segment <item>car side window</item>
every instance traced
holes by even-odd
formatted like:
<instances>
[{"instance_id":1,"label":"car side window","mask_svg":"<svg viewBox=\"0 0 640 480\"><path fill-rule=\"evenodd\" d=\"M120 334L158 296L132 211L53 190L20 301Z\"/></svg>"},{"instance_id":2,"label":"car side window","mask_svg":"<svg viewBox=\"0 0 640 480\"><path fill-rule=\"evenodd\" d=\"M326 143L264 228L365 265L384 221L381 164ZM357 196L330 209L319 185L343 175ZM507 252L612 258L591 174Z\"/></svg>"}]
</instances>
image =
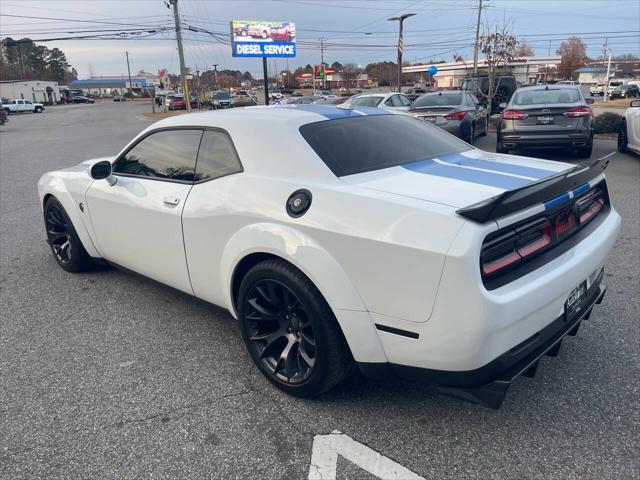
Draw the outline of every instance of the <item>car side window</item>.
<instances>
[{"instance_id":1,"label":"car side window","mask_svg":"<svg viewBox=\"0 0 640 480\"><path fill-rule=\"evenodd\" d=\"M29 104L29 105L33 103L27 100L24 101L25 104Z\"/></svg>"},{"instance_id":2,"label":"car side window","mask_svg":"<svg viewBox=\"0 0 640 480\"><path fill-rule=\"evenodd\" d=\"M411 104L411 102L406 96L402 95L397 95L398 98L401 104L401 106L410 106Z\"/></svg>"},{"instance_id":3,"label":"car side window","mask_svg":"<svg viewBox=\"0 0 640 480\"><path fill-rule=\"evenodd\" d=\"M205 131L203 135L200 147L198 154L195 175L195 181L203 181L221 177L235 173L241 172L243 169L237 154L231 140L227 134L216 131Z\"/></svg>"},{"instance_id":4,"label":"car side window","mask_svg":"<svg viewBox=\"0 0 640 480\"><path fill-rule=\"evenodd\" d=\"M390 106L394 106L394 100L395 95L394 95L390 97L385 101L385 105Z\"/></svg>"},{"instance_id":5,"label":"car side window","mask_svg":"<svg viewBox=\"0 0 640 480\"><path fill-rule=\"evenodd\" d=\"M119 174L139 176L161 179L192 182L194 178L196 160L199 146L202 135L202 130L192 130L181 129L156 132L146 137L138 143L117 161L114 167L114 173Z\"/></svg>"}]
</instances>

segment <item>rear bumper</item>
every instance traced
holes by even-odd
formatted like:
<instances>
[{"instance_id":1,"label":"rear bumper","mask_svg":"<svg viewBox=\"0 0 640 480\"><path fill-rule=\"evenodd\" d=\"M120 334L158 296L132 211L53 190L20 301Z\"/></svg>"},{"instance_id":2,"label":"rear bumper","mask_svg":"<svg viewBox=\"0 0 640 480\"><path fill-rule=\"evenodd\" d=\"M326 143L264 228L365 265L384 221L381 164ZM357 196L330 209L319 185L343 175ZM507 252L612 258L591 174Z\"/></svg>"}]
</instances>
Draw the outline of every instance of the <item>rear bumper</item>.
<instances>
[{"instance_id":1,"label":"rear bumper","mask_svg":"<svg viewBox=\"0 0 640 480\"><path fill-rule=\"evenodd\" d=\"M437 385L438 391L496 409L500 407L511 384L520 376L531 377L535 375L539 361L544 355L557 356L564 337L576 335L582 321L589 318L595 305L601 303L607 288L601 284L604 272L602 269L588 290L587 295L579 310L579 314L572 318L567 318L566 314L562 314L541 330L482 367L466 371L447 371L427 369L389 363L359 363L360 370L368 377L377 378L399 377L411 380L417 380Z\"/></svg>"},{"instance_id":2,"label":"rear bumper","mask_svg":"<svg viewBox=\"0 0 640 480\"><path fill-rule=\"evenodd\" d=\"M582 147L587 145L591 141L592 133L590 130L576 130L567 133L546 135L542 134L526 134L510 132L505 132L501 133L499 142L506 148L516 148L520 147L527 148L544 148L567 147Z\"/></svg>"}]
</instances>

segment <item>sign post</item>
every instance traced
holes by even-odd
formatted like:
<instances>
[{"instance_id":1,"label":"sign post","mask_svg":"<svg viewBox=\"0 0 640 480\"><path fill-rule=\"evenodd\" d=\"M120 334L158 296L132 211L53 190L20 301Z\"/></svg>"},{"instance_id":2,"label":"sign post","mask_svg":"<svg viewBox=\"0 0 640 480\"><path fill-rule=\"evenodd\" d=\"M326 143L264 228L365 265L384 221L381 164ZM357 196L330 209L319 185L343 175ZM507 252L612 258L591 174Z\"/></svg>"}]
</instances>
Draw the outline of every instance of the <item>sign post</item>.
<instances>
[{"instance_id":1,"label":"sign post","mask_svg":"<svg viewBox=\"0 0 640 480\"><path fill-rule=\"evenodd\" d=\"M265 92L265 104L269 106L269 91L267 61L267 57L279 57L292 58L296 56L296 33L295 24L290 22L244 21L232 20L231 25L231 38L232 56L237 57L263 57L263 77Z\"/></svg>"}]
</instances>

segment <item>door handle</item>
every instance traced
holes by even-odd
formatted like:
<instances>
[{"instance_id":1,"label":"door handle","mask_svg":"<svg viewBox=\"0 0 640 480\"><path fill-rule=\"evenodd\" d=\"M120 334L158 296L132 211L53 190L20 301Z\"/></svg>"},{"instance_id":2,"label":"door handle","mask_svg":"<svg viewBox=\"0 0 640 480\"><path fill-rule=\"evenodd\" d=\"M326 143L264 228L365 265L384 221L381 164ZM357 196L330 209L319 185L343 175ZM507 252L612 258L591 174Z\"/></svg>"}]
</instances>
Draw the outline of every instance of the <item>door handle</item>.
<instances>
[{"instance_id":1,"label":"door handle","mask_svg":"<svg viewBox=\"0 0 640 480\"><path fill-rule=\"evenodd\" d=\"M178 205L180 201L180 198L176 196L168 196L163 199L163 200L165 204L172 205Z\"/></svg>"}]
</instances>

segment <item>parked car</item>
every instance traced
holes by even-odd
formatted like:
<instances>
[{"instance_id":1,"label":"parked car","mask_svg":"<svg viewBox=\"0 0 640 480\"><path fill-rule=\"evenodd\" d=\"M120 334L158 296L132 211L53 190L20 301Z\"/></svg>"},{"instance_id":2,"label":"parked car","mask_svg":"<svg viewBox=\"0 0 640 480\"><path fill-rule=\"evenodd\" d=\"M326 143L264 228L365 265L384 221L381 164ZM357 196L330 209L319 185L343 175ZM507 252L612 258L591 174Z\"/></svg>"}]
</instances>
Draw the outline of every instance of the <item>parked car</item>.
<instances>
[{"instance_id":1,"label":"parked car","mask_svg":"<svg viewBox=\"0 0 640 480\"><path fill-rule=\"evenodd\" d=\"M612 99L619 98L623 98L638 97L640 94L640 90L637 85L631 84L621 85L617 86L609 92L609 98Z\"/></svg>"},{"instance_id":2,"label":"parked car","mask_svg":"<svg viewBox=\"0 0 640 480\"><path fill-rule=\"evenodd\" d=\"M496 152L507 153L511 149L521 147L528 148L567 147L574 148L578 158L590 158L593 146L593 116L591 107L592 99L585 99L579 86L557 84L553 86L535 86L517 90L509 103L504 105L504 110L497 124L497 139Z\"/></svg>"},{"instance_id":3,"label":"parked car","mask_svg":"<svg viewBox=\"0 0 640 480\"><path fill-rule=\"evenodd\" d=\"M291 94L291 96L294 96L299 97L303 96L303 93L299 91L293 91Z\"/></svg>"},{"instance_id":4,"label":"parked car","mask_svg":"<svg viewBox=\"0 0 640 480\"><path fill-rule=\"evenodd\" d=\"M255 96L255 92L248 91L244 90L239 90L235 92L233 99L234 98L235 105L236 107L257 105L257 96Z\"/></svg>"},{"instance_id":5,"label":"parked car","mask_svg":"<svg viewBox=\"0 0 640 480\"><path fill-rule=\"evenodd\" d=\"M604 95L604 91L605 85L600 83L590 87L589 91L592 96Z\"/></svg>"},{"instance_id":6,"label":"parked car","mask_svg":"<svg viewBox=\"0 0 640 480\"><path fill-rule=\"evenodd\" d=\"M332 90L324 89L325 90L321 90L315 94L321 96L327 99L330 98L335 98L338 96L331 91Z\"/></svg>"},{"instance_id":7,"label":"parked car","mask_svg":"<svg viewBox=\"0 0 640 480\"><path fill-rule=\"evenodd\" d=\"M126 97L125 97L121 95L117 95L113 97L113 101L116 102L126 102Z\"/></svg>"},{"instance_id":8,"label":"parked car","mask_svg":"<svg viewBox=\"0 0 640 480\"><path fill-rule=\"evenodd\" d=\"M235 100L231 97L230 92L226 91L216 91L211 94L210 99L210 109L231 108L235 106Z\"/></svg>"},{"instance_id":9,"label":"parked car","mask_svg":"<svg viewBox=\"0 0 640 480\"><path fill-rule=\"evenodd\" d=\"M625 112L622 119L618 135L617 144L619 152L633 151L640 156L640 100L633 100Z\"/></svg>"},{"instance_id":10,"label":"parked car","mask_svg":"<svg viewBox=\"0 0 640 480\"><path fill-rule=\"evenodd\" d=\"M508 102L515 91L517 90L518 85L514 75L498 75L495 79L494 87L495 91L492 99L492 103L489 114L500 111L500 104ZM485 75L479 75L477 76L469 76L464 79L461 86L461 90L469 91L476 96L481 103L486 103L486 97L489 92L489 78Z\"/></svg>"},{"instance_id":11,"label":"parked car","mask_svg":"<svg viewBox=\"0 0 640 480\"><path fill-rule=\"evenodd\" d=\"M410 101L414 103L417 98L427 93L437 92L439 90L435 87L431 86L426 86L424 87L415 87L408 90L405 94Z\"/></svg>"},{"instance_id":12,"label":"parked car","mask_svg":"<svg viewBox=\"0 0 640 480\"><path fill-rule=\"evenodd\" d=\"M270 100L280 100L284 97L280 91L272 90L270 90L269 95Z\"/></svg>"},{"instance_id":13,"label":"parked car","mask_svg":"<svg viewBox=\"0 0 640 480\"><path fill-rule=\"evenodd\" d=\"M168 110L179 110L186 109L186 102L183 94L174 94L172 95L167 95L166 97L165 104Z\"/></svg>"},{"instance_id":14,"label":"parked car","mask_svg":"<svg viewBox=\"0 0 640 480\"><path fill-rule=\"evenodd\" d=\"M470 144L474 143L476 137L487 135L488 117L487 112L474 95L466 91L445 91L447 92L426 93L420 96L413 104L408 113L422 120L430 123L448 132L461 138Z\"/></svg>"},{"instance_id":15,"label":"parked car","mask_svg":"<svg viewBox=\"0 0 640 480\"><path fill-rule=\"evenodd\" d=\"M610 203L604 169L606 158L579 165L494 154L478 150L426 122L378 109L343 110L325 105L301 108L283 107L230 110L167 118L147 127L115 156L88 160L75 167L44 174L37 183L48 244L54 260L67 272L84 272L97 260L104 260L225 308L237 319L242 338L256 369L283 392L306 397L322 394L347 378L356 368L373 377L397 375L433 383L443 391L499 408L511 383L520 375L532 376L541 357L557 354L563 339L578 332L581 322L605 296L603 265L618 236L621 218ZM568 353L576 364L583 355L576 347ZM56 279L55 289L66 289L63 276ZM99 295L118 295L96 290Z\"/></svg>"},{"instance_id":16,"label":"parked car","mask_svg":"<svg viewBox=\"0 0 640 480\"><path fill-rule=\"evenodd\" d=\"M39 113L43 112L45 108L43 104L39 103L34 103L28 100L22 99L13 99L6 102L6 104L3 100L2 106L6 113L19 113L28 112Z\"/></svg>"},{"instance_id":17,"label":"parked car","mask_svg":"<svg viewBox=\"0 0 640 480\"><path fill-rule=\"evenodd\" d=\"M400 93L391 92L389 93L365 93L348 98L340 107L343 108L351 108L368 107L379 108L388 110L403 111L408 111L411 105L411 103L407 97Z\"/></svg>"},{"instance_id":18,"label":"parked car","mask_svg":"<svg viewBox=\"0 0 640 480\"><path fill-rule=\"evenodd\" d=\"M275 105L296 105L309 104L326 103L326 101L323 97L315 96L304 96L302 97L290 97L284 98L275 102Z\"/></svg>"},{"instance_id":19,"label":"parked car","mask_svg":"<svg viewBox=\"0 0 640 480\"><path fill-rule=\"evenodd\" d=\"M292 95L294 91L293 90L293 89L286 87L282 88L281 87L280 92L283 94L288 95Z\"/></svg>"},{"instance_id":20,"label":"parked car","mask_svg":"<svg viewBox=\"0 0 640 480\"><path fill-rule=\"evenodd\" d=\"M556 85L569 85L580 86L580 82L579 81L569 80L561 80L557 82L556 81Z\"/></svg>"},{"instance_id":21,"label":"parked car","mask_svg":"<svg viewBox=\"0 0 640 480\"><path fill-rule=\"evenodd\" d=\"M73 96L69 99L68 103L77 104L95 104L95 99L84 96Z\"/></svg>"}]
</instances>

